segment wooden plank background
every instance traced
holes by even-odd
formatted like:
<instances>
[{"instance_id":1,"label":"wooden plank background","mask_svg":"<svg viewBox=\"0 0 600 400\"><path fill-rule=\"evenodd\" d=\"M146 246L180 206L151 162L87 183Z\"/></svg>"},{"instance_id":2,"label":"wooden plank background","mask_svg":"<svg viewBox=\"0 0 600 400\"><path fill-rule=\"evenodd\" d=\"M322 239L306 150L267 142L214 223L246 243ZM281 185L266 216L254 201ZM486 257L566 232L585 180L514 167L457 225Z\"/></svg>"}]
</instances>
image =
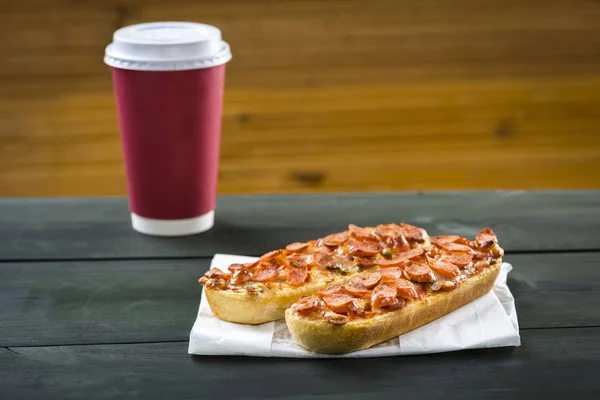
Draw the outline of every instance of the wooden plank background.
<instances>
[{"instance_id":1,"label":"wooden plank background","mask_svg":"<svg viewBox=\"0 0 600 400\"><path fill-rule=\"evenodd\" d=\"M588 0L419 0L405 1L383 0L252 0L6 0L0 12L0 32L4 38L0 68L0 197L125 194L122 160L109 69L102 62L103 50L116 28L133 23L161 20L188 20L205 22L220 27L235 53L227 74L219 193L252 193L493 188L599 188L600 160L600 2Z\"/></svg>"}]
</instances>

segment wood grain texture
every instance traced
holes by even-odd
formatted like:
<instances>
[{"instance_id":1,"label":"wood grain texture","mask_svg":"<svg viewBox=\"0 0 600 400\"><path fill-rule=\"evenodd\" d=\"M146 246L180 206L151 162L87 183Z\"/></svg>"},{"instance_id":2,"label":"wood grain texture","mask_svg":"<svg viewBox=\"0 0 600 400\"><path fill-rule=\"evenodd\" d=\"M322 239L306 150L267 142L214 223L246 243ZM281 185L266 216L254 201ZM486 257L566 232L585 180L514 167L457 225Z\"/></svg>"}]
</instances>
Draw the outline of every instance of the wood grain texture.
<instances>
[{"instance_id":1,"label":"wood grain texture","mask_svg":"<svg viewBox=\"0 0 600 400\"><path fill-rule=\"evenodd\" d=\"M108 69L100 60L115 28L132 23L156 20L197 20L219 26L235 54L228 67L219 186L220 193L263 193L495 188L599 188L600 152L600 39L600 4L594 1L542 0L441 1L347 0L221 1L167 0L95 0L80 2L61 0L8 1L0 15L0 31L13 39L5 45L6 60L0 64L0 196L47 196L125 194L125 187L115 108Z\"/></svg>"},{"instance_id":2,"label":"wood grain texture","mask_svg":"<svg viewBox=\"0 0 600 400\"><path fill-rule=\"evenodd\" d=\"M0 346L36 346L51 345L128 343L187 340L198 310L201 288L196 281L209 268L210 258L195 260L158 260L0 263ZM573 327L600 327L600 290L597 285L599 252L585 253L533 254L506 255L505 259L515 267L509 275L508 284L515 297L521 329Z\"/></svg>"},{"instance_id":3,"label":"wood grain texture","mask_svg":"<svg viewBox=\"0 0 600 400\"><path fill-rule=\"evenodd\" d=\"M316 399L361 399L367 398L396 399L400 393L407 397L425 396L429 399L502 398L596 398L600 393L596 372L600 366L600 328L575 328L523 331L523 345L518 348L490 349L431 355L366 359L322 360L187 356L187 343L137 344L131 345L44 347L0 349L0 387L5 400L20 399L140 398L147 399L171 398Z\"/></svg>"},{"instance_id":4,"label":"wood grain texture","mask_svg":"<svg viewBox=\"0 0 600 400\"><path fill-rule=\"evenodd\" d=\"M330 194L221 196L218 202L215 227L209 231L198 235L174 238L149 237L132 231L126 198L54 199L5 199L0 202L0 260L95 259L212 256L215 252L258 255L295 241L312 240L333 232L347 229L347 224L370 225L394 222L406 222L425 227L430 234L458 234L472 238L484 227L491 227L496 231L504 248L509 251L556 250L597 250L600 233L600 191L545 191L533 192L511 191L489 192L472 192Z\"/></svg>"}]
</instances>

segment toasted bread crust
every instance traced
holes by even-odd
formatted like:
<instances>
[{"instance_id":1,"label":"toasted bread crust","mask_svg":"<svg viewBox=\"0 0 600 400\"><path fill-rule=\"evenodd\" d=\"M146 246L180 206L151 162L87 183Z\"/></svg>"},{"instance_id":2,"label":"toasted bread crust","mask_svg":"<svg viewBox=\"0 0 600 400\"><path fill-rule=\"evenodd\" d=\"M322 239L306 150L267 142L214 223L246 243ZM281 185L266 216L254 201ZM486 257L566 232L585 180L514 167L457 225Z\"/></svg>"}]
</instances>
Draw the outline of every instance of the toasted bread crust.
<instances>
[{"instance_id":1,"label":"toasted bread crust","mask_svg":"<svg viewBox=\"0 0 600 400\"><path fill-rule=\"evenodd\" d=\"M281 289L266 290L262 293L250 293L244 290L237 292L226 290L212 289L205 286L204 290L212 312L219 318L226 321L245 324L259 324L284 318L286 309L302 297L314 294L319 290L333 284L346 283L352 276L339 276L326 280L322 279L309 282L299 287L288 287Z\"/></svg>"},{"instance_id":2,"label":"toasted bread crust","mask_svg":"<svg viewBox=\"0 0 600 400\"><path fill-rule=\"evenodd\" d=\"M484 295L491 290L501 269L501 258L497 263L461 283L455 290L448 292L437 292L428 296L424 299L410 302L402 309L365 319L357 319L340 326L332 324L320 318L299 316L290 309L285 312L286 323L294 339L305 348L314 352L335 354L351 352L365 349L413 330L441 317Z\"/></svg>"}]
</instances>

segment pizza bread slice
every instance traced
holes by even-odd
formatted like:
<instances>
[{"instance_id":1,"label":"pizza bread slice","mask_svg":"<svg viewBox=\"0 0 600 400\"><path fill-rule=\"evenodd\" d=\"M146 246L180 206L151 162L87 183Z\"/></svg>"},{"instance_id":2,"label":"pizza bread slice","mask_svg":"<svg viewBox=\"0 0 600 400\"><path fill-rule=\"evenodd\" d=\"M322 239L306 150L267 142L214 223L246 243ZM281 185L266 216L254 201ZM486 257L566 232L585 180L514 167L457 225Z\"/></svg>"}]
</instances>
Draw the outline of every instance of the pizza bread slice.
<instances>
[{"instance_id":1,"label":"pizza bread slice","mask_svg":"<svg viewBox=\"0 0 600 400\"><path fill-rule=\"evenodd\" d=\"M295 340L305 348L319 353L345 353L365 349L413 330L447 314L476 299L491 290L500 271L503 253L497 242L496 235L489 229L483 229L474 242L458 236L431 237L431 245L427 247L417 256L410 259L390 260L377 271L365 272L354 276L344 285L336 284L321 290L315 295L302 298L288 309L285 314L287 326Z\"/></svg>"},{"instance_id":2,"label":"pizza bread slice","mask_svg":"<svg viewBox=\"0 0 600 400\"><path fill-rule=\"evenodd\" d=\"M272 251L260 257L257 262L246 264L236 264L229 266L227 272L214 268L208 271L199 281L203 287L212 312L219 318L226 321L248 324L257 324L285 318L285 309L303 297L311 295L330 285L347 283L353 276L362 272L377 270L380 264L385 264L392 260L409 259L422 253L422 248L429 246L429 239L424 229L406 224L389 224L372 227L360 227L351 224L346 231L332 234L320 239L302 243L292 243L282 249Z\"/></svg>"}]
</instances>

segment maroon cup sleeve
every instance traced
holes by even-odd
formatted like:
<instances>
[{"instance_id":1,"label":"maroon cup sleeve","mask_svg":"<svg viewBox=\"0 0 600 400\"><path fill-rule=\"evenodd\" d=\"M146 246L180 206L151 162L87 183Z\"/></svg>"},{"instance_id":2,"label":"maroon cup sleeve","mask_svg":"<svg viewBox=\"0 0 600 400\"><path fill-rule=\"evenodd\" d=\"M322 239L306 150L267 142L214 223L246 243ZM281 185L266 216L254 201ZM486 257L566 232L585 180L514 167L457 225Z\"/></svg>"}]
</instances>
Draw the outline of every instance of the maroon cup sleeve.
<instances>
[{"instance_id":1,"label":"maroon cup sleeve","mask_svg":"<svg viewBox=\"0 0 600 400\"><path fill-rule=\"evenodd\" d=\"M209 68L178 71L140 71L112 68L112 72L125 162L130 208L133 213L146 218L173 220L197 217L215 209L220 143L225 64Z\"/></svg>"}]
</instances>

